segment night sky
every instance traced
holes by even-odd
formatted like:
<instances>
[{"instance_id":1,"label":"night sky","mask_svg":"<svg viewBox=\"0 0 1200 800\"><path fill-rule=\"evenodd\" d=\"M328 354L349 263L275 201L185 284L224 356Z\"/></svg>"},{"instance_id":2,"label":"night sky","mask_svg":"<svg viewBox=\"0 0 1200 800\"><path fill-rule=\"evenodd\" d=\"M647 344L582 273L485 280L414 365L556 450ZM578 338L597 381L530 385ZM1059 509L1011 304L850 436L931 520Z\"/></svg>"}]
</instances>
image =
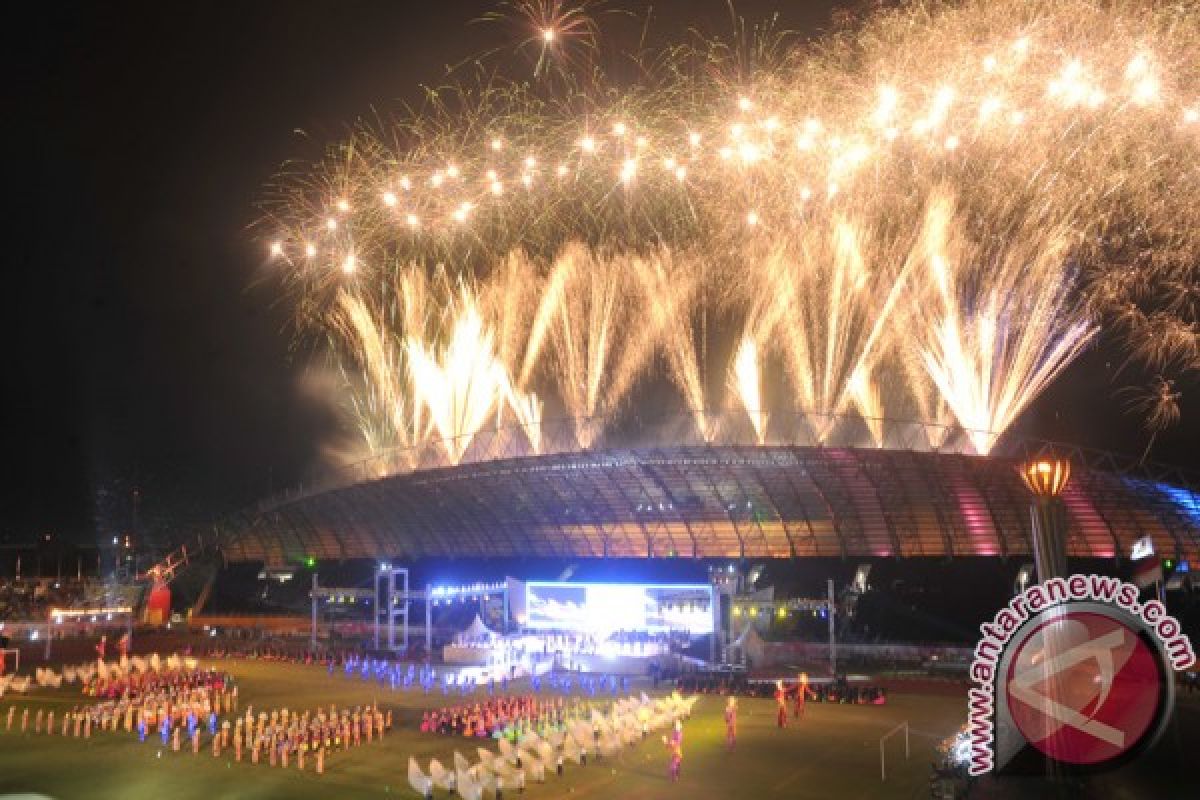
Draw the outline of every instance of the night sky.
<instances>
[{"instance_id":1,"label":"night sky","mask_svg":"<svg viewBox=\"0 0 1200 800\"><path fill-rule=\"evenodd\" d=\"M418 96L418 83L439 81L449 63L512 40L502 26L469 23L493 6L483 2L290 2L33 5L5 33L8 225L5 240L5 472L0 497L0 542L24 542L48 531L82 543L106 537L127 524L126 496L137 486L146 517L191 522L211 519L299 480L320 464L319 447L335 425L329 411L300 388L306 353L295 351L262 244L250 229L263 186L288 158L315 156L356 118ZM1148 438L1115 398L1114 370L1120 357L1101 346L1083 357L1018 424L1023 432L1139 455ZM722 0L679 0L656 4L656 29L672 35L686 22L711 31L727 31L727 11ZM1196 467L1200 409L1193 390L1184 408L1185 423L1160 436L1153 458ZM739 2L749 19L780 6L783 26L814 33L829 23L830 3Z\"/></svg>"}]
</instances>

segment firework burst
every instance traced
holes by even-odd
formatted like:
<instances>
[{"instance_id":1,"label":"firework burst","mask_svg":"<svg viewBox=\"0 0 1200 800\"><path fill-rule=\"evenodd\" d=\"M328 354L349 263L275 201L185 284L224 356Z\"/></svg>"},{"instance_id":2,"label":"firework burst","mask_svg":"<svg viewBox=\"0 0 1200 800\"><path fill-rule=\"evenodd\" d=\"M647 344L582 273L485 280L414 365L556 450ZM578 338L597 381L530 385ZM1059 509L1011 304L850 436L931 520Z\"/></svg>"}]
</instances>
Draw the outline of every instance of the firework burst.
<instances>
[{"instance_id":1,"label":"firework burst","mask_svg":"<svg viewBox=\"0 0 1200 800\"><path fill-rule=\"evenodd\" d=\"M1145 429L1154 434L1177 423L1181 416L1179 401L1182 395L1175 387L1175 382L1158 375L1152 382L1148 390L1137 387L1129 387L1121 391L1126 397L1126 408L1143 417Z\"/></svg>"},{"instance_id":2,"label":"firework burst","mask_svg":"<svg viewBox=\"0 0 1200 800\"><path fill-rule=\"evenodd\" d=\"M598 46L600 35L595 13L602 5L597 2L554 0L513 0L502 4L499 10L485 16L485 20L504 23L513 23L518 28L519 49L535 51L534 75L539 77L553 64L564 70L583 67L584 62L580 54L594 52Z\"/></svg>"}]
</instances>

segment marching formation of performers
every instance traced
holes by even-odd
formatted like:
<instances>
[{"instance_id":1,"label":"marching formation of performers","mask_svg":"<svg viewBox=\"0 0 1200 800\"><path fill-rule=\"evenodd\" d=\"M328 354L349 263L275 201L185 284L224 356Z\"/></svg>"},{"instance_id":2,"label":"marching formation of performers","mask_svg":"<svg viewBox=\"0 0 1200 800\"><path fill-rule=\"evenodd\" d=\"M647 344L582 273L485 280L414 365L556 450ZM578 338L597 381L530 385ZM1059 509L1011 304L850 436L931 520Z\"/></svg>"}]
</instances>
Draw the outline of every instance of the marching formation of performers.
<instances>
[{"instance_id":1,"label":"marching formation of performers","mask_svg":"<svg viewBox=\"0 0 1200 800\"><path fill-rule=\"evenodd\" d=\"M418 686L428 695L439 683L437 670L427 665L419 666L382 658L376 658L355 654L349 654L339 662L342 670L346 676L376 681L382 686L387 686L394 690L399 688L406 690ZM448 694L451 672L445 671L443 675L442 688L444 694ZM333 676L335 670L335 663L331 662L326 665L328 673ZM460 688L465 692L467 687L464 683ZM472 681L471 692L476 687Z\"/></svg>"},{"instance_id":2,"label":"marching formation of performers","mask_svg":"<svg viewBox=\"0 0 1200 800\"><path fill-rule=\"evenodd\" d=\"M169 700L193 692L202 692L220 708L232 707L238 692L229 673L208 669L169 668L164 670L97 676L84 682L82 689L84 696L113 700L117 699L137 702L156 696Z\"/></svg>"},{"instance_id":3,"label":"marching formation of performers","mask_svg":"<svg viewBox=\"0 0 1200 800\"><path fill-rule=\"evenodd\" d=\"M245 715L219 721L215 701L198 699L204 688L194 688L190 700L172 703L161 697L163 705L154 705L147 694L144 705L122 701L121 707L112 701L92 707L77 707L61 715L61 728L56 723L55 711L38 708L32 719L28 707L21 712L19 731L28 732L32 723L33 733L91 738L93 731L136 731L139 741L158 738L162 746L178 753L186 747L199 755L202 735L215 758L232 748L237 762L247 756L253 765L265 761L272 766L288 767L293 761L300 770L306 769L306 757L311 755L317 774L323 773L326 752L345 750L383 738L392 726L392 710L384 711L373 705L339 709L333 704L326 710L294 714L285 709L254 714L253 708L247 708ZM5 731L12 731L16 722L16 706L10 706L5 719Z\"/></svg>"},{"instance_id":4,"label":"marching formation of performers","mask_svg":"<svg viewBox=\"0 0 1200 800\"><path fill-rule=\"evenodd\" d=\"M575 721L590 718L592 707L577 700L569 704L562 698L543 700L532 695L493 698L481 703L451 707L424 713L420 725L421 732L472 738L503 738L514 742L532 731L544 738L552 731L564 730Z\"/></svg>"},{"instance_id":5,"label":"marching formation of performers","mask_svg":"<svg viewBox=\"0 0 1200 800\"><path fill-rule=\"evenodd\" d=\"M256 718L251 707L242 718L236 718L232 736L235 760L242 761L244 752L248 752L251 763L259 764L265 757L270 766L288 767L293 760L299 770L306 769L306 757L312 756L317 774L323 773L326 753L345 750L382 739L392 726L392 710L384 711L373 705L339 709L332 703L327 710L306 711L301 714L291 713L286 708L268 713L260 711ZM229 721L223 723L227 735Z\"/></svg>"},{"instance_id":6,"label":"marching formation of performers","mask_svg":"<svg viewBox=\"0 0 1200 800\"><path fill-rule=\"evenodd\" d=\"M565 695L577 690L581 693L594 697L601 694L610 694L614 697L630 692L630 682L628 676L604 675L565 672L561 673L552 672L542 676L531 676L530 681L533 692L540 693L544 683L550 690L560 692Z\"/></svg>"},{"instance_id":7,"label":"marching formation of performers","mask_svg":"<svg viewBox=\"0 0 1200 800\"><path fill-rule=\"evenodd\" d=\"M229 751L237 762L296 768L323 774L327 755L383 739L392 728L393 712L373 704L348 708L330 707L296 713L284 708L271 711L239 708L238 688L229 672L200 668L194 659L171 658L164 662L154 656L148 661L141 659L73 668L91 705L78 706L57 716L52 708L23 709L19 713L19 731L88 738L101 731L135 733L141 742L158 740L165 751L200 753L202 742L215 758ZM502 752L540 741L559 742L564 749L557 759L559 771L571 740L579 744L581 762L586 763L587 747L602 753L621 715L614 711L610 723L587 696L628 691L629 678L554 672L530 679L530 693L519 695L500 694L509 681L480 683L431 668L345 652L330 658L299 657L300 663L322 664L329 672L400 688L420 687L427 694L439 686L446 695L452 687L466 696L486 689L487 697L423 712L419 725L421 733L497 741ZM768 686L775 701L777 727L804 719L807 701L885 704L885 689L852 687L843 679L813 685L805 672L792 681L779 680ZM696 697L683 701L678 694L654 703L644 696L623 712L641 737L663 726L669 780L677 783L681 774L684 741L682 723ZM735 688L754 691L752 685L701 684L710 678L692 676L683 687L725 695L723 715L728 753L736 750L739 708ZM18 725L18 709L11 706L3 718L6 732Z\"/></svg>"},{"instance_id":8,"label":"marching formation of performers","mask_svg":"<svg viewBox=\"0 0 1200 800\"><path fill-rule=\"evenodd\" d=\"M681 678L675 683L678 690L689 693L750 697L774 698L777 693L779 681L751 681L741 676L731 678L727 675L699 674ZM886 687L855 685L840 678L834 681L812 682L807 687L806 698L816 703L835 703L857 705L886 705L888 693ZM795 682L783 681L788 695L794 698L799 680Z\"/></svg>"},{"instance_id":9,"label":"marching formation of performers","mask_svg":"<svg viewBox=\"0 0 1200 800\"><path fill-rule=\"evenodd\" d=\"M198 742L198 728L206 726L210 736L216 735L219 715L235 712L238 706L238 690L228 674L209 670L169 670L161 673L145 673L111 681L98 682L85 689L85 695L109 698L88 708L86 712L99 721L102 729L115 730L120 726L127 732L136 731L141 742L158 731L166 745L172 731L187 730L189 739Z\"/></svg>"},{"instance_id":10,"label":"marching formation of performers","mask_svg":"<svg viewBox=\"0 0 1200 800\"><path fill-rule=\"evenodd\" d=\"M56 723L56 711L52 708L48 710L39 708L33 718L33 733L51 735L58 733L61 737L90 738L94 729L98 731L106 729L116 730L113 718L103 719L94 715L90 709L77 707L62 713L60 728ZM5 731L12 731L16 722L17 707L10 706L5 717ZM21 713L19 727L20 733L28 733L30 726L30 708L24 708Z\"/></svg>"}]
</instances>

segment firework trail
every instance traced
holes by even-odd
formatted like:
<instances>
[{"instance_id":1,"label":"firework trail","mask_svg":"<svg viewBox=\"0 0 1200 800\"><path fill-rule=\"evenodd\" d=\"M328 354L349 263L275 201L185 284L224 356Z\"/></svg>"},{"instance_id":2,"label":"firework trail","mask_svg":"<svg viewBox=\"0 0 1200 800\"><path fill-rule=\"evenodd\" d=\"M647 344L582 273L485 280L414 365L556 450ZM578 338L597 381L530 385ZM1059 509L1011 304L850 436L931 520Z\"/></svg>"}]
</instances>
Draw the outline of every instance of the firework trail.
<instances>
[{"instance_id":1,"label":"firework trail","mask_svg":"<svg viewBox=\"0 0 1200 800\"><path fill-rule=\"evenodd\" d=\"M743 335L732 362L728 382L729 390L745 410L753 426L757 443L761 445L765 443L768 415L762 394L762 380L757 343L753 335L748 333Z\"/></svg>"},{"instance_id":2,"label":"firework trail","mask_svg":"<svg viewBox=\"0 0 1200 800\"><path fill-rule=\"evenodd\" d=\"M483 429L496 411L498 401L510 395L506 369L495 356L493 335L485 326L474 298L464 290L461 302L461 312L456 314L447 346L439 352L417 336L409 336L405 344L413 384L419 388L418 394L437 432L451 464L459 463L476 433Z\"/></svg>"},{"instance_id":3,"label":"firework trail","mask_svg":"<svg viewBox=\"0 0 1200 800\"><path fill-rule=\"evenodd\" d=\"M849 389L851 401L862 417L868 429L874 447L882 447L884 443L884 411L881 387L873 371L860 367L851 378Z\"/></svg>"},{"instance_id":4,"label":"firework trail","mask_svg":"<svg viewBox=\"0 0 1200 800\"><path fill-rule=\"evenodd\" d=\"M603 394L611 388L611 372L614 363L620 356L615 328L619 316L625 313L622 304L623 286L615 261L595 258L585 247L575 245L565 249L555 263L543 306L554 317L554 348L557 366L558 388L567 413L578 421L577 435L582 446L590 447L598 433L594 421L621 396L614 391Z\"/></svg>"},{"instance_id":5,"label":"firework trail","mask_svg":"<svg viewBox=\"0 0 1200 800\"><path fill-rule=\"evenodd\" d=\"M708 417L707 406L695 342L695 314L699 287L697 279L699 272L691 262L674 257L668 250L662 250L651 257L635 259L629 264L640 293L639 315L645 330L642 347L638 348L639 360L627 364L617 385L624 385L635 375L633 371L648 354L651 347L657 344L667 365L667 375L681 394L698 432L705 441L711 441L716 432Z\"/></svg>"},{"instance_id":6,"label":"firework trail","mask_svg":"<svg viewBox=\"0 0 1200 800\"><path fill-rule=\"evenodd\" d=\"M1036 249L1028 250L1018 242L1003 242L996 253L952 236L954 211L951 203L939 197L930 205L920 246L928 259L927 290L915 305L924 323L917 326L918 348L929 374L979 453L988 453L1003 430L1081 350L1096 331L1089 323L1071 314L1063 265L1066 254L1065 235L1038 241ZM1040 291L1025 290L1032 275Z\"/></svg>"}]
</instances>

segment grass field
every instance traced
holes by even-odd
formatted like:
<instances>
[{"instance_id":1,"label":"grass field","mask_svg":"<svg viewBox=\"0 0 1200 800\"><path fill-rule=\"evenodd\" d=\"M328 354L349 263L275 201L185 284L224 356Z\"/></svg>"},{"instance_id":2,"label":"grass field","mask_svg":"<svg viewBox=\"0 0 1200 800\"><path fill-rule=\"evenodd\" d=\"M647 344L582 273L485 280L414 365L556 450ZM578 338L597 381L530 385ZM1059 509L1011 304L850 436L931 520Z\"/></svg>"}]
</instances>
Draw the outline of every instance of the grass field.
<instances>
[{"instance_id":1,"label":"grass field","mask_svg":"<svg viewBox=\"0 0 1200 800\"><path fill-rule=\"evenodd\" d=\"M673 785L667 780L665 750L654 736L611 760L591 761L584 767L567 764L562 778L550 774L545 785L531 785L524 798L728 798L779 797L802 798L926 798L933 743L955 729L963 715L963 701L956 697L896 694L886 707L809 704L806 719L782 732L774 727L773 700L741 700L737 752L725 753L721 698L703 697L685 728L685 757L681 781ZM432 756L448 764L456 748L471 758L477 742L422 734L414 729L422 709L442 705L442 697L391 691L314 667L234 660L226 663L239 682L241 701L262 709L366 704L375 699L396 713L393 732L384 740L329 757L324 776L316 776L310 759L307 772L233 761L232 752L216 759L203 746L200 755L161 748L156 737L140 744L131 734L98 733L89 740L41 735L19 733L20 709L13 732L4 733L0 723L0 792L38 792L58 798L118 798L172 800L227 798L319 798L416 797L406 783L407 760L414 755L425 767ZM67 710L80 702L78 692L36 690L26 698L7 696L0 703L0 717L13 705ZM880 781L878 744L880 735L905 719L910 723L912 756L905 762L902 736L889 740L887 783Z\"/></svg>"},{"instance_id":2,"label":"grass field","mask_svg":"<svg viewBox=\"0 0 1200 800\"><path fill-rule=\"evenodd\" d=\"M55 707L57 717L82 701L77 690L36 690L26 697L9 695L0 701L0 794L36 792L65 800L106 797L133 800L215 800L219 798L416 798L405 780L408 757L415 756L424 768L433 756L449 764L456 748L473 760L477 741L420 734L415 728L423 709L445 705L442 696L391 691L341 674L331 677L318 667L235 660L216 664L232 672L239 682L242 708L307 710L332 703L344 706L377 702L394 710L394 730L385 740L330 756L323 776L316 776L310 759L307 771L234 762L231 752L217 759L203 746L199 755L160 748L156 736L142 743L126 733L95 734L90 740L32 734L35 709ZM685 759L680 783L667 781L665 749L654 736L612 760L591 760L585 768L568 763L562 778L550 774L545 785L532 784L521 798L622 798L688 800L724 798L902 798L929 798L929 767L935 744L964 720L965 700L957 693L915 694L893 691L886 707L809 704L806 719L782 732L774 727L773 700L741 700L738 749L725 753L721 697L702 697L685 729ZM984 780L973 786L972 800L1051 798L1135 800L1173 800L1200 796L1194 762L1200 750L1200 703L1194 695L1182 698L1172 726L1152 754L1111 773L1049 782L1045 776ZM886 783L879 779L879 737L904 720L911 726L911 759L904 760L902 736L888 740ZM11 704L18 708L13 732L5 732L2 722ZM30 733L19 732L20 708L31 707Z\"/></svg>"}]
</instances>

